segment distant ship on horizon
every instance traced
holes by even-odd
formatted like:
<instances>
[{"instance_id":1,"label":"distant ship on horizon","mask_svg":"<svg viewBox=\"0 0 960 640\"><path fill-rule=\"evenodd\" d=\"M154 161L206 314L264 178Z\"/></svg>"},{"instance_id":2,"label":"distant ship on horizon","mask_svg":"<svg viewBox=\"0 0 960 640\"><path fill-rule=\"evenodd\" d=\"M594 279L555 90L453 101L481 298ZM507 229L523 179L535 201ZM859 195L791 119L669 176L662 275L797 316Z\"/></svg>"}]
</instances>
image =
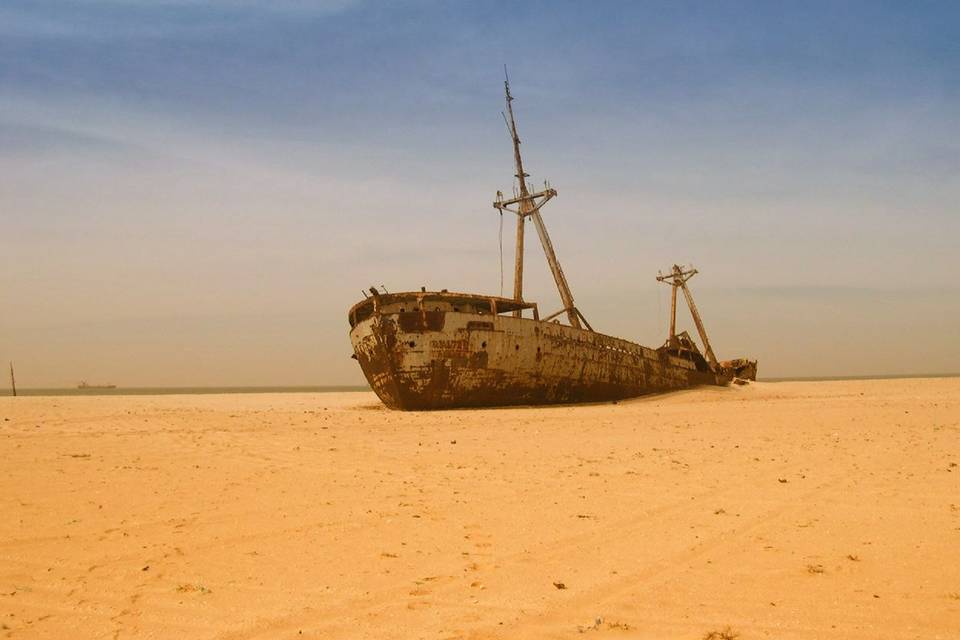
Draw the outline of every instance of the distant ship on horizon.
<instances>
[{"instance_id":1,"label":"distant ship on horizon","mask_svg":"<svg viewBox=\"0 0 960 640\"><path fill-rule=\"evenodd\" d=\"M93 390L100 389L114 389L118 386L114 384L91 384L84 380L77 385L77 389L85 390L89 389Z\"/></svg>"}]
</instances>

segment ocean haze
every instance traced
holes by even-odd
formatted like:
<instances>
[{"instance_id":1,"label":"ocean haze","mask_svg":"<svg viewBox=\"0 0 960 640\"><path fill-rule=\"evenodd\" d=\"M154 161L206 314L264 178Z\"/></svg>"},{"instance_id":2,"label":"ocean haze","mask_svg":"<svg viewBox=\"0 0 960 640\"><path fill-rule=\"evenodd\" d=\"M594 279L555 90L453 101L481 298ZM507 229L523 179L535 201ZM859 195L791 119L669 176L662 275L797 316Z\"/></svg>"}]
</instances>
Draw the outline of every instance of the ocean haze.
<instances>
[{"instance_id":1,"label":"ocean haze","mask_svg":"<svg viewBox=\"0 0 960 640\"><path fill-rule=\"evenodd\" d=\"M257 3L241 0L152 2L15 0L0 7L0 359L14 361L22 387L66 387L84 379L133 387L358 385L365 382L348 345L346 311L369 285L500 293L499 217L490 205L497 190L511 191L512 156L501 116L503 63L508 62L525 160L535 185L548 178L560 193L543 214L579 307L597 330L655 346L665 338L668 290L652 278L673 263L693 263L701 272L690 283L719 357L758 357L761 377L951 373L960 357L960 261L958 257L960 8L952 3L625 3L307 2ZM529 232L524 292L547 313L561 306L535 235ZM513 220L504 220L504 291L511 292ZM684 312L679 327L694 329Z\"/></svg>"}]
</instances>

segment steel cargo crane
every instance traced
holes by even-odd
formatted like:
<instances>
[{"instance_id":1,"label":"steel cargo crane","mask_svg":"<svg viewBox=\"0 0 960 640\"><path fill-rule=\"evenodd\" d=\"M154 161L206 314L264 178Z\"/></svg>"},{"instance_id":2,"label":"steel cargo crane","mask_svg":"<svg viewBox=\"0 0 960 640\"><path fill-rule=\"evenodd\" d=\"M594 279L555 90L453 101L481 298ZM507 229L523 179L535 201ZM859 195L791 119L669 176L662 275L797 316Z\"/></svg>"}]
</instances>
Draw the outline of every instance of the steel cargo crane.
<instances>
[{"instance_id":1,"label":"steel cargo crane","mask_svg":"<svg viewBox=\"0 0 960 640\"><path fill-rule=\"evenodd\" d=\"M711 367L715 370L719 369L719 364L710 344L705 328L691 293L686 283L691 278L699 272L692 267L686 268L674 264L670 273L666 274L659 273L656 280L671 285L671 312L668 344L672 347L676 346L676 324L677 290L682 289L690 311L701 339L703 343L706 357Z\"/></svg>"}]
</instances>

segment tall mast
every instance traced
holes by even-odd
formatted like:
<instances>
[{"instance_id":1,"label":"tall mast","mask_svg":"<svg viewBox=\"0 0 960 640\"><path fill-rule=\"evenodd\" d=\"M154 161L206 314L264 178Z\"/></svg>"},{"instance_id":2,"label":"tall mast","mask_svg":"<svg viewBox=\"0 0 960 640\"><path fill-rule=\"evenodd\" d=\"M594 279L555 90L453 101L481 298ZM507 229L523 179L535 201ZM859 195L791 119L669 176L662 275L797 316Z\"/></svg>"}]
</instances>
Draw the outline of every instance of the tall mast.
<instances>
[{"instance_id":1,"label":"tall mast","mask_svg":"<svg viewBox=\"0 0 960 640\"><path fill-rule=\"evenodd\" d=\"M524 226L526 217L530 217L533 221L556 283L564 308L546 320L565 312L570 325L576 328L582 328L581 320L588 329L593 330L575 306L573 297L540 214L540 208L548 201L557 195L557 191L546 185L543 191L530 194L525 179L530 175L524 172L520 150L520 141L512 108L513 97L510 92L508 77L504 83L509 128L513 146L516 175L519 185L519 196L509 200L503 200L503 192L497 192L497 200L493 206L501 211L505 210L515 213L517 217L514 293L514 300L522 301L523 258L524 246ZM522 311L518 310L512 314L516 317L520 317ZM518 209L511 209L508 205L516 205Z\"/></svg>"},{"instance_id":2,"label":"tall mast","mask_svg":"<svg viewBox=\"0 0 960 640\"><path fill-rule=\"evenodd\" d=\"M509 126L513 146L516 175L519 185L519 212L517 216L514 285L514 299L522 302L525 217L530 212L531 204L525 178L530 176L524 172L520 150L520 140L518 135L512 108L513 97L510 92L508 79L505 68L505 79L504 83L506 106L509 117ZM522 310L513 311L514 317L520 317Z\"/></svg>"},{"instance_id":3,"label":"tall mast","mask_svg":"<svg viewBox=\"0 0 960 640\"><path fill-rule=\"evenodd\" d=\"M13 364L10 361L9 365L11 386L12 390L12 394L14 397L17 396L16 384L15 380Z\"/></svg>"}]
</instances>

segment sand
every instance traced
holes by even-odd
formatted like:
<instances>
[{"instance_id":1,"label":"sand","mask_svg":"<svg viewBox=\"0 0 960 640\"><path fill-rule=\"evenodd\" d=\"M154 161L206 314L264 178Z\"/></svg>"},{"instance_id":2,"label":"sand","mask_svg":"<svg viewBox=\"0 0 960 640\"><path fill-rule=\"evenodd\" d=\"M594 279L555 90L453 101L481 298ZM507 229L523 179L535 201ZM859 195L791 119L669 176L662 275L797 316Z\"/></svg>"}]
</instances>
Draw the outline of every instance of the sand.
<instances>
[{"instance_id":1,"label":"sand","mask_svg":"<svg viewBox=\"0 0 960 640\"><path fill-rule=\"evenodd\" d=\"M0 637L23 638L651 638L801 638L959 638L960 623L960 379L763 383L725 389L711 388L605 405L416 413L389 412L370 393L0 398Z\"/></svg>"}]
</instances>

